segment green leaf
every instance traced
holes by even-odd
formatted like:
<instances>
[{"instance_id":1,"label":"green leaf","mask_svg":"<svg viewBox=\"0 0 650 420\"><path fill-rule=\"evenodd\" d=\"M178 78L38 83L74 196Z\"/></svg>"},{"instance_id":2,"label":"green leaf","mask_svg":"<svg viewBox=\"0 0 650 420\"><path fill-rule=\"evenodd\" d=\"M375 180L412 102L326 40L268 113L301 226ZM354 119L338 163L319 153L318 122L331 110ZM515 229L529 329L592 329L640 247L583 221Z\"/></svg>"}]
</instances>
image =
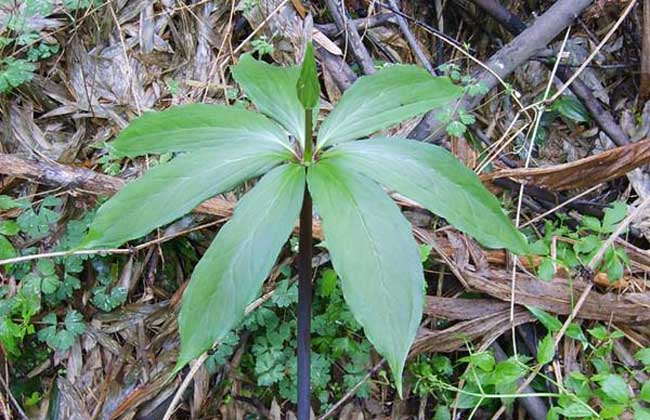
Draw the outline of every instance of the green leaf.
<instances>
[{"instance_id":1,"label":"green leaf","mask_svg":"<svg viewBox=\"0 0 650 420\"><path fill-rule=\"evenodd\" d=\"M607 274L610 282L614 282L622 277L624 273L624 267L622 261L614 255L612 255L611 258L606 261L605 266L607 270Z\"/></svg>"},{"instance_id":2,"label":"green leaf","mask_svg":"<svg viewBox=\"0 0 650 420\"><path fill-rule=\"evenodd\" d=\"M314 56L313 46L312 42L308 42L306 49L300 74L297 85L297 92L299 100L305 109L313 109L318 107L320 96L320 84L319 84L316 64Z\"/></svg>"},{"instance_id":3,"label":"green leaf","mask_svg":"<svg viewBox=\"0 0 650 420\"><path fill-rule=\"evenodd\" d=\"M298 298L297 284L295 283L290 285L288 280L286 279L279 282L277 286L272 295L271 300L274 304L281 308L287 307L293 303L297 302Z\"/></svg>"},{"instance_id":4,"label":"green leaf","mask_svg":"<svg viewBox=\"0 0 650 420\"><path fill-rule=\"evenodd\" d=\"M514 382L522 377L526 372L526 368L518 361L513 358L510 358L497 363L492 376L493 379L492 384L502 385Z\"/></svg>"},{"instance_id":5,"label":"green leaf","mask_svg":"<svg viewBox=\"0 0 650 420\"><path fill-rule=\"evenodd\" d=\"M15 235L20 232L20 228L17 222L13 220L6 220L1 222L0 223L0 234L10 236Z\"/></svg>"},{"instance_id":6,"label":"green leaf","mask_svg":"<svg viewBox=\"0 0 650 420\"><path fill-rule=\"evenodd\" d=\"M81 335L85 330L85 326L83 322L83 316L78 311L74 310L67 311L64 321L64 323L67 330L76 335Z\"/></svg>"},{"instance_id":7,"label":"green leaf","mask_svg":"<svg viewBox=\"0 0 650 420\"><path fill-rule=\"evenodd\" d=\"M330 161L321 161L308 170L308 183L315 205L322 220L322 226L334 268L341 279L344 296L357 321L363 326L366 335L377 351L386 358L393 372L398 392L403 391L401 378L406 357L413 341L422 315L424 279L417 246L411 232L411 227L396 205L377 184L362 175L339 166Z\"/></svg>"},{"instance_id":8,"label":"green leaf","mask_svg":"<svg viewBox=\"0 0 650 420\"><path fill-rule=\"evenodd\" d=\"M459 121L452 121L448 123L446 127L446 131L449 136L458 137L462 137L465 133L467 131L467 127L466 126L463 122Z\"/></svg>"},{"instance_id":9,"label":"green leaf","mask_svg":"<svg viewBox=\"0 0 650 420\"><path fill-rule=\"evenodd\" d=\"M551 315L545 311L535 307L529 306L525 306L546 328L550 332L556 332L560 330L562 326L562 324L557 317Z\"/></svg>"},{"instance_id":10,"label":"green leaf","mask_svg":"<svg viewBox=\"0 0 650 420\"><path fill-rule=\"evenodd\" d=\"M556 408L556 411L560 414L568 418L578 418L593 417L593 412L589 408L582 403L575 402L563 408Z\"/></svg>"},{"instance_id":11,"label":"green leaf","mask_svg":"<svg viewBox=\"0 0 650 420\"><path fill-rule=\"evenodd\" d=\"M289 141L282 128L261 114L239 108L204 104L193 104L174 107L160 112L148 112L131 122L110 145L120 154L131 157L152 153L159 154L170 152L182 152L214 149L228 144L239 143L249 144L253 143L271 150L291 149Z\"/></svg>"},{"instance_id":12,"label":"green leaf","mask_svg":"<svg viewBox=\"0 0 650 420\"><path fill-rule=\"evenodd\" d=\"M603 341L607 340L609 336L609 334L607 330L607 328L602 325L598 324L594 328L590 329L587 330L589 334L598 340Z\"/></svg>"},{"instance_id":13,"label":"green leaf","mask_svg":"<svg viewBox=\"0 0 650 420\"><path fill-rule=\"evenodd\" d=\"M495 357L490 353L485 351L484 352L474 353L464 357L459 360L462 362L466 362L471 365L474 365L485 372L489 372L493 371L496 365Z\"/></svg>"},{"instance_id":14,"label":"green leaf","mask_svg":"<svg viewBox=\"0 0 650 420\"><path fill-rule=\"evenodd\" d=\"M644 383L641 389L639 396L639 398L645 402L649 402L650 404L650 380Z\"/></svg>"},{"instance_id":15,"label":"green leaf","mask_svg":"<svg viewBox=\"0 0 650 420\"><path fill-rule=\"evenodd\" d=\"M0 234L0 259L8 259L17 256L17 253L11 242L6 238Z\"/></svg>"},{"instance_id":16,"label":"green leaf","mask_svg":"<svg viewBox=\"0 0 650 420\"><path fill-rule=\"evenodd\" d=\"M422 244L420 244L418 248L420 256L420 260L422 263L426 262L431 254L432 249L433 249L432 245Z\"/></svg>"},{"instance_id":17,"label":"green leaf","mask_svg":"<svg viewBox=\"0 0 650 420\"><path fill-rule=\"evenodd\" d=\"M553 337L550 333L542 339L539 344L537 351L537 359L538 363L543 365L551 362L555 354L555 349Z\"/></svg>"},{"instance_id":18,"label":"green leaf","mask_svg":"<svg viewBox=\"0 0 650 420\"><path fill-rule=\"evenodd\" d=\"M569 373L565 380L565 384L568 389L574 392L576 396L584 401L588 401L591 396L592 392L590 387L589 380L585 375L578 371L574 371Z\"/></svg>"},{"instance_id":19,"label":"green leaf","mask_svg":"<svg viewBox=\"0 0 650 420\"><path fill-rule=\"evenodd\" d=\"M35 65L23 59L16 59L12 57L8 57L0 61L0 93L10 91L12 87L18 87L23 83L32 79L34 72L36 68Z\"/></svg>"},{"instance_id":20,"label":"green leaf","mask_svg":"<svg viewBox=\"0 0 650 420\"><path fill-rule=\"evenodd\" d=\"M530 254L534 255L545 256L549 255L550 252L549 247L546 241L542 238L535 241L529 245L529 248Z\"/></svg>"},{"instance_id":21,"label":"green leaf","mask_svg":"<svg viewBox=\"0 0 650 420\"><path fill-rule=\"evenodd\" d=\"M57 276L53 275L49 275L42 279L41 288L42 292L46 294L51 294L56 292L61 283Z\"/></svg>"},{"instance_id":22,"label":"green leaf","mask_svg":"<svg viewBox=\"0 0 650 420\"><path fill-rule=\"evenodd\" d=\"M6 195L0 195L0 210L10 210L8 209L23 207L23 204L19 201L12 198Z\"/></svg>"},{"instance_id":23,"label":"green leaf","mask_svg":"<svg viewBox=\"0 0 650 420\"><path fill-rule=\"evenodd\" d=\"M619 404L612 404L609 402L602 402L602 408L599 414L602 419L618 418L619 415L623 414L626 408L625 405Z\"/></svg>"},{"instance_id":24,"label":"green leaf","mask_svg":"<svg viewBox=\"0 0 650 420\"><path fill-rule=\"evenodd\" d=\"M257 185L241 199L232 217L219 232L192 274L192 278L183 296L179 320L181 340L181 353L176 367L180 368L209 348L217 341L222 339L243 317L246 306L256 297L263 282L274 264L281 249L293 229L302 204L305 182L304 168L295 164L288 164L277 168L265 175Z\"/></svg>"},{"instance_id":25,"label":"green leaf","mask_svg":"<svg viewBox=\"0 0 650 420\"><path fill-rule=\"evenodd\" d=\"M565 95L558 99L551 107L551 109L557 112L564 117L577 122L586 122L590 121L590 117L589 113L579 100L574 97Z\"/></svg>"},{"instance_id":26,"label":"green leaf","mask_svg":"<svg viewBox=\"0 0 650 420\"><path fill-rule=\"evenodd\" d=\"M635 353L634 358L639 361L645 366L650 366L650 348L645 348L640 350Z\"/></svg>"},{"instance_id":27,"label":"green leaf","mask_svg":"<svg viewBox=\"0 0 650 420\"><path fill-rule=\"evenodd\" d=\"M22 213L16 220L20 227L21 231L27 233L31 239L39 239L49 235L50 225L58 220L60 215L56 212L44 207L45 200L38 213L37 213L31 208Z\"/></svg>"},{"instance_id":28,"label":"green leaf","mask_svg":"<svg viewBox=\"0 0 650 420\"><path fill-rule=\"evenodd\" d=\"M55 321L54 325L53 325L40 329L37 334L37 338L42 342L47 342L53 338L56 333L56 318Z\"/></svg>"},{"instance_id":29,"label":"green leaf","mask_svg":"<svg viewBox=\"0 0 650 420\"><path fill-rule=\"evenodd\" d=\"M300 66L281 67L268 64L262 61L255 60L249 53L241 57L239 63L230 69L234 78L242 88L244 92L261 112L279 123L304 146L305 112L297 93L297 85L300 74ZM315 118L319 112L314 112Z\"/></svg>"},{"instance_id":30,"label":"green leaf","mask_svg":"<svg viewBox=\"0 0 650 420\"><path fill-rule=\"evenodd\" d=\"M56 273L55 266L53 261L49 259L39 259L36 265L38 270L40 274L45 275L43 276L53 275Z\"/></svg>"},{"instance_id":31,"label":"green leaf","mask_svg":"<svg viewBox=\"0 0 650 420\"><path fill-rule=\"evenodd\" d=\"M436 408L433 420L451 420L451 415L450 411L448 407L440 404Z\"/></svg>"},{"instance_id":32,"label":"green leaf","mask_svg":"<svg viewBox=\"0 0 650 420\"><path fill-rule=\"evenodd\" d=\"M622 403L627 403L630 398L629 390L625 381L621 376L614 374L609 374L601 384L601 388L604 393L611 399L617 402Z\"/></svg>"},{"instance_id":33,"label":"green leaf","mask_svg":"<svg viewBox=\"0 0 650 420\"><path fill-rule=\"evenodd\" d=\"M519 255L527 254L528 245L524 237L513 225L501 208L499 201L482 185L479 178L447 151L440 147L402 138L373 138L373 139L340 145L323 154L323 158L345 167L354 169L384 185L418 202L432 212L445 218L450 224L474 237L485 246L493 248L506 248Z\"/></svg>"},{"instance_id":34,"label":"green leaf","mask_svg":"<svg viewBox=\"0 0 650 420\"><path fill-rule=\"evenodd\" d=\"M650 420L650 409L646 408L635 402L633 405L634 419L635 420Z\"/></svg>"},{"instance_id":35,"label":"green leaf","mask_svg":"<svg viewBox=\"0 0 650 420\"><path fill-rule=\"evenodd\" d=\"M574 244L573 249L578 253L587 254L596 250L601 246L603 242L598 236L594 235L589 235L584 237Z\"/></svg>"},{"instance_id":36,"label":"green leaf","mask_svg":"<svg viewBox=\"0 0 650 420\"><path fill-rule=\"evenodd\" d=\"M120 286L118 287L101 286L93 289L92 303L100 309L106 312L109 312L116 308L125 302L128 294L126 288Z\"/></svg>"},{"instance_id":37,"label":"green leaf","mask_svg":"<svg viewBox=\"0 0 650 420\"><path fill-rule=\"evenodd\" d=\"M150 170L141 178L128 184L98 210L87 235L79 246L81 248L97 248L118 246L129 240L141 237L158 227L173 221L192 210L204 200L223 192L230 190L245 180L262 174L286 158L286 154L257 148L254 142L242 142L209 151L190 153L177 158L168 163L157 166Z\"/></svg>"},{"instance_id":38,"label":"green leaf","mask_svg":"<svg viewBox=\"0 0 650 420\"><path fill-rule=\"evenodd\" d=\"M537 273L540 279L544 281L548 282L552 280L555 273L555 270L553 264L553 260L548 257L544 257L542 261L538 268Z\"/></svg>"},{"instance_id":39,"label":"green leaf","mask_svg":"<svg viewBox=\"0 0 650 420\"><path fill-rule=\"evenodd\" d=\"M258 376L257 381L258 385L265 387L273 385L283 379L285 375L284 371L285 367L283 363L279 363L276 357L271 353L264 353L256 358L255 372Z\"/></svg>"},{"instance_id":40,"label":"green leaf","mask_svg":"<svg viewBox=\"0 0 650 420\"><path fill-rule=\"evenodd\" d=\"M318 149L331 145L361 138L410 118L424 113L432 109L446 105L462 95L463 89L455 85L447 77L434 77L422 68L405 65L393 65L385 68L372 75L360 77L344 94L339 102L323 123L318 134Z\"/></svg>"},{"instance_id":41,"label":"green leaf","mask_svg":"<svg viewBox=\"0 0 650 420\"><path fill-rule=\"evenodd\" d=\"M55 350L60 351L64 351L68 349L73 345L74 341L74 334L67 330L63 329L57 331L56 334L51 337L47 340L47 344Z\"/></svg>"},{"instance_id":42,"label":"green leaf","mask_svg":"<svg viewBox=\"0 0 650 420\"><path fill-rule=\"evenodd\" d=\"M627 215L628 211L628 206L624 202L616 201L609 207L605 210L605 214L603 218L602 229L603 233L613 233L619 225Z\"/></svg>"},{"instance_id":43,"label":"green leaf","mask_svg":"<svg viewBox=\"0 0 650 420\"><path fill-rule=\"evenodd\" d=\"M600 221L596 218L591 216L584 216L581 221L581 226L585 229L590 230L594 232L601 232L602 228Z\"/></svg>"},{"instance_id":44,"label":"green leaf","mask_svg":"<svg viewBox=\"0 0 650 420\"><path fill-rule=\"evenodd\" d=\"M547 415L546 420L560 420L559 414L557 410L559 409L556 407L551 407Z\"/></svg>"},{"instance_id":45,"label":"green leaf","mask_svg":"<svg viewBox=\"0 0 650 420\"><path fill-rule=\"evenodd\" d=\"M57 324L57 318L55 313L51 312L50 312L42 318L41 322L46 325L56 326Z\"/></svg>"},{"instance_id":46,"label":"green leaf","mask_svg":"<svg viewBox=\"0 0 650 420\"><path fill-rule=\"evenodd\" d=\"M317 290L320 296L327 297L332 295L336 289L338 276L335 271L330 269L326 269L323 273L319 282L317 286Z\"/></svg>"}]
</instances>

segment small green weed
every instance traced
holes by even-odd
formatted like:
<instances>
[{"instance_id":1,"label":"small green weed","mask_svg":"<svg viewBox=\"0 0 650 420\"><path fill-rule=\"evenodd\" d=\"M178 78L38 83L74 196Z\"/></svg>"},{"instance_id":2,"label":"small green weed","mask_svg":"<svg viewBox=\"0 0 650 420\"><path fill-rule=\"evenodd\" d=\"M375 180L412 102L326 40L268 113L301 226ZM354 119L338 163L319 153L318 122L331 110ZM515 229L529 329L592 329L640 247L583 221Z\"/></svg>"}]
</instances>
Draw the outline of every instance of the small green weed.
<instances>
[{"instance_id":1,"label":"small green weed","mask_svg":"<svg viewBox=\"0 0 650 420\"><path fill-rule=\"evenodd\" d=\"M582 266L586 266L598 251L608 237L625 217L627 213L627 205L621 202L616 202L607 208L602 221L594 217L588 216L583 217L577 229L573 230L567 226L562 218L557 222L546 221L544 237L531 244L532 254L543 257L537 271L537 275L546 282L551 280L558 266L570 271L575 270ZM629 259L623 249L614 246L606 250L603 260L597 268L598 272L606 273L611 283L623 277L624 267L629 264Z\"/></svg>"},{"instance_id":2,"label":"small green weed","mask_svg":"<svg viewBox=\"0 0 650 420\"><path fill-rule=\"evenodd\" d=\"M468 126L476 122L475 117L463 109L454 109L448 108L443 110L438 114L441 122L446 125L446 131L450 136L461 137L466 133ZM439 67L440 71L455 82L460 84L464 89L464 93L469 96L483 95L487 92L487 88L484 83L478 81L469 75L464 75L460 66L454 63L448 63Z\"/></svg>"},{"instance_id":3,"label":"small green weed","mask_svg":"<svg viewBox=\"0 0 650 420\"><path fill-rule=\"evenodd\" d=\"M55 38L48 36L44 36L39 25L39 21L56 14L62 14L74 20L74 11L99 5L99 0L64 0L60 2L52 0L26 0L22 1L8 1L0 2L0 7L5 13L4 21L0 22L0 93L6 93L26 82L31 80L36 69L36 63L51 57L60 52L60 47ZM6 53L8 49L12 49L10 53Z\"/></svg>"},{"instance_id":4,"label":"small green weed","mask_svg":"<svg viewBox=\"0 0 650 420\"><path fill-rule=\"evenodd\" d=\"M229 333L207 362L208 368L212 371L225 364L239 341L239 334L248 331L254 338L242 361L241 372L255 378L257 386L250 391L252 395L269 402L276 394L295 403L297 396L296 322L297 284L290 282L291 275L290 268L286 266L282 268L283 278L278 284L271 299L246 317L238 331ZM370 367L370 357L371 345L363 336L360 325L356 322L344 301L337 275L332 269L325 269L316 283L312 329L312 358L311 377L313 393L325 408L363 378ZM369 396L370 384L366 383L356 391L355 396L362 398Z\"/></svg>"}]
</instances>

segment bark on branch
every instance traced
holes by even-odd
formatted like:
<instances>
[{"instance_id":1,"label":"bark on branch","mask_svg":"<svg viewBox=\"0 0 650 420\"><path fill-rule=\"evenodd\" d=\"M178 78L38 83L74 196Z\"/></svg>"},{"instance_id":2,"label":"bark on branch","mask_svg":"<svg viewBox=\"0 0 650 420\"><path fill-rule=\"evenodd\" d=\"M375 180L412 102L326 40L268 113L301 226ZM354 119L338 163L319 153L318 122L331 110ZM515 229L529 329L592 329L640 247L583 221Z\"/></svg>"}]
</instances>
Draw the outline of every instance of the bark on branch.
<instances>
[{"instance_id":1,"label":"bark on branch","mask_svg":"<svg viewBox=\"0 0 650 420\"><path fill-rule=\"evenodd\" d=\"M74 167L43 161L34 161L25 159L16 155L8 154L0 154L0 174L26 179L33 182L46 185L61 186L66 188L83 190L102 195L113 195L127 182L123 179L102 174L84 168ZM194 210L199 213L215 215L221 217L226 217L231 215L234 204L221 198L213 198L204 202Z\"/></svg>"}]
</instances>

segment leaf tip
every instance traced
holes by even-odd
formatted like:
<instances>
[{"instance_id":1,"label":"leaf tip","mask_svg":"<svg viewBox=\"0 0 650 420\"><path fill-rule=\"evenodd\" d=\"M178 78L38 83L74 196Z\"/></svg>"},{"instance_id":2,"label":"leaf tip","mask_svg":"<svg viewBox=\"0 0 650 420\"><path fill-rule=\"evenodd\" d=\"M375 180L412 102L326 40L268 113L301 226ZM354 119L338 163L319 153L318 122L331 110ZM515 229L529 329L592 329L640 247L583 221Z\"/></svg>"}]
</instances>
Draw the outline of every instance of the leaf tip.
<instances>
[{"instance_id":1,"label":"leaf tip","mask_svg":"<svg viewBox=\"0 0 650 420\"><path fill-rule=\"evenodd\" d=\"M396 390L400 399L403 399L403 369L405 364L405 360L399 361L393 360L389 362L389 366L393 374L394 381Z\"/></svg>"},{"instance_id":2,"label":"leaf tip","mask_svg":"<svg viewBox=\"0 0 650 420\"><path fill-rule=\"evenodd\" d=\"M171 375L175 375L179 373L191 360L191 359L186 356L184 356L182 352L181 352L172 372L171 371Z\"/></svg>"}]
</instances>

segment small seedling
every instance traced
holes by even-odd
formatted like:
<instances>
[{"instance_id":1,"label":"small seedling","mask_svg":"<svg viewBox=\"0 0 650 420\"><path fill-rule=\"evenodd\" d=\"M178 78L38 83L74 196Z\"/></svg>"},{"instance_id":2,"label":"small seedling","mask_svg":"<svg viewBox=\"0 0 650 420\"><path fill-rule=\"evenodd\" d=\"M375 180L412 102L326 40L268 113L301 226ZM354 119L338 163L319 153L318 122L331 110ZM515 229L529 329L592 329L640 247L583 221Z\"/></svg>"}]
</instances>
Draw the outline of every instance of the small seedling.
<instances>
[{"instance_id":1,"label":"small seedling","mask_svg":"<svg viewBox=\"0 0 650 420\"><path fill-rule=\"evenodd\" d=\"M618 225L625 217L627 213L627 204L620 202L615 202L605 209L602 221L592 216L584 216L575 230L568 227L561 218L558 222L546 221L545 226L545 236L531 244L532 253L542 257L537 273L540 279L550 282L559 266L570 272L577 271L580 267L588 265L591 260L608 238L616 229ZM624 267L629 264L629 259L624 249L613 246L606 250L601 263L596 267L596 271L607 274L607 279L612 283L622 277L624 273Z\"/></svg>"}]
</instances>

